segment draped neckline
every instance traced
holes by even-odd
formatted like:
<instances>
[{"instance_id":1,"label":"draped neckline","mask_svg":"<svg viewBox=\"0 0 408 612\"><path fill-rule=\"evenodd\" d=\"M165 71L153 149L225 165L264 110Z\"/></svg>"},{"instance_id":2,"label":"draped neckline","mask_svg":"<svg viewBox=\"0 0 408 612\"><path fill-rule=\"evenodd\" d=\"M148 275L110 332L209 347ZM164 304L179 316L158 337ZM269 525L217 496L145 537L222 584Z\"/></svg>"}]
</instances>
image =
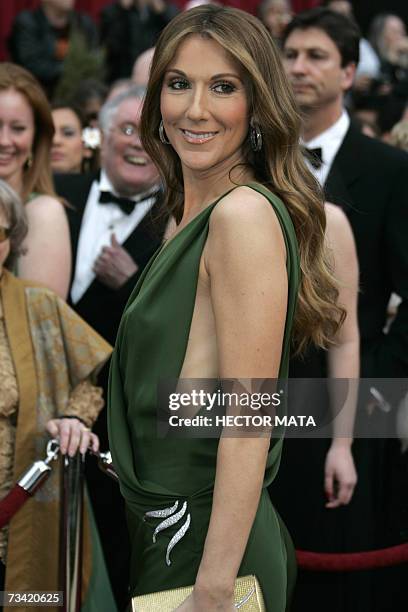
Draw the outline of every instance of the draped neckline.
<instances>
[{"instance_id":1,"label":"draped neckline","mask_svg":"<svg viewBox=\"0 0 408 612\"><path fill-rule=\"evenodd\" d=\"M222 194L212 202L206 206L189 221L176 233L168 239L164 241L159 250L157 255L165 250L172 243L177 239L180 234L181 234L195 222L203 216L210 208L215 206L220 200L239 187L245 186L247 185L236 185Z\"/></svg>"}]
</instances>

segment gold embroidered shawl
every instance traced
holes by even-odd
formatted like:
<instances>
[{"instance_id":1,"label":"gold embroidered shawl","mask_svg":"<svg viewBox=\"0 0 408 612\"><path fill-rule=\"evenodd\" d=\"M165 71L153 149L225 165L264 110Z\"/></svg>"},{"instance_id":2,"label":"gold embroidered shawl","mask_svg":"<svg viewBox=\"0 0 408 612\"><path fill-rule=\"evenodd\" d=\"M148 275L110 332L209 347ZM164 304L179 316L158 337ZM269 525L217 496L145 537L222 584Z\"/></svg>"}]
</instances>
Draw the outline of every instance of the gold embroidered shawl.
<instances>
[{"instance_id":1,"label":"gold embroidered shawl","mask_svg":"<svg viewBox=\"0 0 408 612\"><path fill-rule=\"evenodd\" d=\"M110 355L112 348L59 298L49 290L18 279L4 269L0 285L5 322L19 389L19 402L14 465L14 482L36 460L43 457L48 436L45 430L45 424L49 419L64 413L70 393L77 384L90 377L94 377ZM5 589L11 591L58 591L59 497L59 467L55 462L50 479L26 503L13 518L10 525ZM90 557L89 534L85 533L83 583L85 593L90 573ZM84 528L86 533L89 527L85 520ZM25 609L13 607L12 612Z\"/></svg>"}]
</instances>

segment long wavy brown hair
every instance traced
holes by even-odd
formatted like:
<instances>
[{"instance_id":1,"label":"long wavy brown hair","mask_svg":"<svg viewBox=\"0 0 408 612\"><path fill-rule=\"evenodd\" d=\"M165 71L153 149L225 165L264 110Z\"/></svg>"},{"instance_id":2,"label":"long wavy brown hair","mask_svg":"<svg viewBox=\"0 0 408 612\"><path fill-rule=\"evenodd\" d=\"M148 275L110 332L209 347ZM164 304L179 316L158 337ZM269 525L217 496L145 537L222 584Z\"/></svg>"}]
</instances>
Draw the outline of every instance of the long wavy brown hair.
<instances>
[{"instance_id":1,"label":"long wavy brown hair","mask_svg":"<svg viewBox=\"0 0 408 612\"><path fill-rule=\"evenodd\" d=\"M31 164L26 163L23 169L23 191L22 196L24 202L32 192L56 197L53 185L50 161L50 153L54 132L54 127L49 103L45 94L39 83L31 73L19 66L8 62L0 63L0 91L11 89L17 91L25 97L34 114L35 130Z\"/></svg>"},{"instance_id":2,"label":"long wavy brown hair","mask_svg":"<svg viewBox=\"0 0 408 612\"><path fill-rule=\"evenodd\" d=\"M285 75L279 55L270 35L258 19L237 9L206 5L178 14L160 35L153 60L141 121L142 142L159 169L166 187L166 202L178 222L181 218L183 207L183 178L180 159L172 147L161 142L159 136L159 127L161 119L160 98L164 75L180 44L187 36L193 34L212 39L227 51L243 72L249 103L249 117L258 124L263 136L263 149L258 153L252 152L248 138L243 146L244 163L251 167L257 181L279 196L285 203L295 228L300 252L301 280L293 331L295 352L302 352L310 341L321 347L329 347L345 316L345 311L337 303L338 291L328 263L324 237L326 222L323 196L316 181L305 165L299 143L301 123L295 100Z\"/></svg>"}]
</instances>

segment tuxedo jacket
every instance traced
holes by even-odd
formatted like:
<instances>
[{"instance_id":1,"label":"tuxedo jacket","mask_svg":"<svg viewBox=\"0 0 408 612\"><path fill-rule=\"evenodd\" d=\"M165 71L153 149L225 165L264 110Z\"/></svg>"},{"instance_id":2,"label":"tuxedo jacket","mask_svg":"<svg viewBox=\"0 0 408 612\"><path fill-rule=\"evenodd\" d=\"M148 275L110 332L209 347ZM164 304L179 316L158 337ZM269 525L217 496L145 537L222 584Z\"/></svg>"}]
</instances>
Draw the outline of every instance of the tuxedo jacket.
<instances>
[{"instance_id":1,"label":"tuxedo jacket","mask_svg":"<svg viewBox=\"0 0 408 612\"><path fill-rule=\"evenodd\" d=\"M78 302L71 305L84 319L110 343L114 344L122 313L133 289L143 269L162 242L165 229L168 218L162 211L162 193L158 194L157 201L122 245L138 265L138 271L118 290L110 289L96 278L91 284ZM83 216L89 193L94 180L99 179L97 175L61 175L54 176L55 187L57 194L65 199L69 205L66 209L70 227L73 265L71 283L74 277L79 236Z\"/></svg>"},{"instance_id":2,"label":"tuxedo jacket","mask_svg":"<svg viewBox=\"0 0 408 612\"><path fill-rule=\"evenodd\" d=\"M408 377L408 154L362 134L352 123L334 161L325 185L326 199L342 207L350 222L355 238L360 270L360 289L358 311L362 350L362 376L383 377ZM397 316L388 334L383 333L388 302L393 291L403 298Z\"/></svg>"}]
</instances>

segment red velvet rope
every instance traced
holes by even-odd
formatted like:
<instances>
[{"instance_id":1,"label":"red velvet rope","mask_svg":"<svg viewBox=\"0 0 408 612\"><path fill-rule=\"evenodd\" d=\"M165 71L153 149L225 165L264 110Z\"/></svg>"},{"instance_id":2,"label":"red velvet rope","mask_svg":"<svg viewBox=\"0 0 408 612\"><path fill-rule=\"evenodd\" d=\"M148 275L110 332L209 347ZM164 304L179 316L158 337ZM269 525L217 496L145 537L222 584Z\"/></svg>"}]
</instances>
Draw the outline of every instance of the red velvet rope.
<instances>
[{"instance_id":1,"label":"red velvet rope","mask_svg":"<svg viewBox=\"0 0 408 612\"><path fill-rule=\"evenodd\" d=\"M371 551L352 553L321 553L298 550L296 552L297 561L300 568L309 571L318 571L331 572L348 571L369 570L384 567L393 566L404 563L408 563L408 543L387 548ZM30 496L31 495L17 484L0 502L0 528L6 525Z\"/></svg>"},{"instance_id":2,"label":"red velvet rope","mask_svg":"<svg viewBox=\"0 0 408 612\"><path fill-rule=\"evenodd\" d=\"M408 543L404 543L396 546L370 551L351 553L320 553L298 550L296 550L297 561L300 568L309 571L320 571L331 572L348 571L369 570L378 568L398 565L404 563L408 563Z\"/></svg>"},{"instance_id":3,"label":"red velvet rope","mask_svg":"<svg viewBox=\"0 0 408 612\"><path fill-rule=\"evenodd\" d=\"M1 500L0 505L0 528L6 525L25 502L30 496L30 494L17 484L16 484L10 492Z\"/></svg>"}]
</instances>

